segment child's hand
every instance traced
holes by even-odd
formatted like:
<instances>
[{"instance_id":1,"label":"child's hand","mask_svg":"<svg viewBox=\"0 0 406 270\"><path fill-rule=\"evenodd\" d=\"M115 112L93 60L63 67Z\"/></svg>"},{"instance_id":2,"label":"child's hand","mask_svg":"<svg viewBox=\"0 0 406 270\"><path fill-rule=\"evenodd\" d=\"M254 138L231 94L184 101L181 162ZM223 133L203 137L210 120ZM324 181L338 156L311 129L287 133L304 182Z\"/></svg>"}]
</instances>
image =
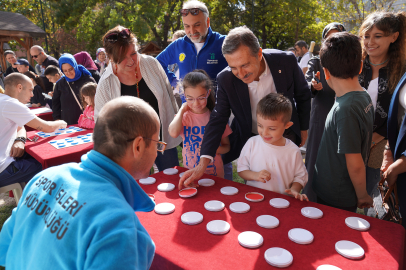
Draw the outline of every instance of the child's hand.
<instances>
[{"instance_id":1,"label":"child's hand","mask_svg":"<svg viewBox=\"0 0 406 270\"><path fill-rule=\"evenodd\" d=\"M190 108L187 103L186 101L185 103L183 103L181 108L180 111L182 113L184 113L190 110Z\"/></svg>"},{"instance_id":2,"label":"child's hand","mask_svg":"<svg viewBox=\"0 0 406 270\"><path fill-rule=\"evenodd\" d=\"M263 170L259 172L256 175L255 179L253 179L253 180L265 183L271 179L271 174L267 171L265 170Z\"/></svg>"},{"instance_id":3,"label":"child's hand","mask_svg":"<svg viewBox=\"0 0 406 270\"><path fill-rule=\"evenodd\" d=\"M301 194L298 192L294 190L290 189L286 189L285 192L286 193L292 196L296 198L294 199L300 199L300 201L306 200L309 201L309 200L306 194Z\"/></svg>"}]
</instances>

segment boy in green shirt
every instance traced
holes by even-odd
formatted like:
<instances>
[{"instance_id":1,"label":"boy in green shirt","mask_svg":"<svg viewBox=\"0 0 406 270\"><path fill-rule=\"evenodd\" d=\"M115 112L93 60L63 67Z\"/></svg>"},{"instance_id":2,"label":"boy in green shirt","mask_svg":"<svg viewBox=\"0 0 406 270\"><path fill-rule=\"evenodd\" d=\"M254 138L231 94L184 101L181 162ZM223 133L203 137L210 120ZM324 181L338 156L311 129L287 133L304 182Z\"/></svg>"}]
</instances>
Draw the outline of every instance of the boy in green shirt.
<instances>
[{"instance_id":1,"label":"boy in green shirt","mask_svg":"<svg viewBox=\"0 0 406 270\"><path fill-rule=\"evenodd\" d=\"M345 32L340 32L332 35L324 42L320 51L320 58L328 85L336 92L336 102L328 114L323 135L318 152L312 186L317 196L317 202L326 205L341 209L355 212L357 208L371 207L373 200L366 192L366 171L365 167L369 153L371 143L374 117L374 109L369 94L359 85L358 76L362 67L362 51L358 36Z\"/></svg>"}]
</instances>

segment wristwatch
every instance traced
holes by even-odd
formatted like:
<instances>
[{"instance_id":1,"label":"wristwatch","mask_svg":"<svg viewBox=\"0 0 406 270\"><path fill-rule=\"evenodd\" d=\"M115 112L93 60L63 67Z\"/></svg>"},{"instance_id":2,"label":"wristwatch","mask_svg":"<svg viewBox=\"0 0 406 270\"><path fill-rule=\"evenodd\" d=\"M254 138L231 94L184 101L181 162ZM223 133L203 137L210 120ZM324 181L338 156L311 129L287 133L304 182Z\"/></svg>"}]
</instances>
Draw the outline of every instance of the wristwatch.
<instances>
[{"instance_id":1,"label":"wristwatch","mask_svg":"<svg viewBox=\"0 0 406 270\"><path fill-rule=\"evenodd\" d=\"M14 141L14 142L19 141L23 142L25 145L26 141L26 138L24 137L17 137Z\"/></svg>"}]
</instances>

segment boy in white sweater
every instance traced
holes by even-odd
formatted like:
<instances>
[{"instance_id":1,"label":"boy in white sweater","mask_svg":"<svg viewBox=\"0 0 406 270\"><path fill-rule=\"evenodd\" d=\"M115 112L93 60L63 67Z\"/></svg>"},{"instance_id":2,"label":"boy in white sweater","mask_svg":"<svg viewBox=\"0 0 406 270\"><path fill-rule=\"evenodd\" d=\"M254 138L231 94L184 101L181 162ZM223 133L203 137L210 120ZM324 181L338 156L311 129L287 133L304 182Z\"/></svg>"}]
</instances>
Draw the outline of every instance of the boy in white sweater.
<instances>
[{"instance_id":1,"label":"boy in white sweater","mask_svg":"<svg viewBox=\"0 0 406 270\"><path fill-rule=\"evenodd\" d=\"M258 136L251 137L242 149L238 162L238 172L239 176L246 180L248 185L273 191L279 193L290 195L302 201L308 199L305 194L299 194L308 181L308 175L302 159L300 150L293 142L288 139L283 137L284 131L294 124L291 121L292 105L288 98L276 93L271 93L261 99L257 106Z\"/></svg>"}]
</instances>

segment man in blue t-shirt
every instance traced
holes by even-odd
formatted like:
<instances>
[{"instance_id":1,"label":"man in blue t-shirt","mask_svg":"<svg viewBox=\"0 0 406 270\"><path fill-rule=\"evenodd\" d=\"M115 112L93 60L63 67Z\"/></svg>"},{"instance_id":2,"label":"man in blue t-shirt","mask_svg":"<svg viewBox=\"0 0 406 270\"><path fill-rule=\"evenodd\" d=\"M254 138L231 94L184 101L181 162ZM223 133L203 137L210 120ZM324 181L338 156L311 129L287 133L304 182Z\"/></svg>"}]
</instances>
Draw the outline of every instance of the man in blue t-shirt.
<instances>
[{"instance_id":1,"label":"man in blue t-shirt","mask_svg":"<svg viewBox=\"0 0 406 270\"><path fill-rule=\"evenodd\" d=\"M163 51L156 57L165 71L172 86L177 87L178 79L182 79L188 73L196 69L201 69L205 70L213 81L215 81L217 74L227 66L227 62L223 56L221 50L225 36L213 31L210 26L209 12L206 6L203 2L192 0L184 3L181 12L185 32L186 36L177 39L173 42ZM168 69L168 65L177 64L179 67L179 78L176 77L175 74Z\"/></svg>"},{"instance_id":2,"label":"man in blue t-shirt","mask_svg":"<svg viewBox=\"0 0 406 270\"><path fill-rule=\"evenodd\" d=\"M157 151L163 151L166 145L159 141L159 118L152 107L138 98L125 96L107 102L101 111L93 132L94 149L82 157L82 163L70 163L50 168L38 174L29 182L24 190L22 198L10 217L4 224L0 234L0 265L17 269L149 269L154 256L155 246L151 238L134 213L135 211L148 212L154 209L155 204L134 180L147 177L157 155Z\"/></svg>"}]
</instances>

